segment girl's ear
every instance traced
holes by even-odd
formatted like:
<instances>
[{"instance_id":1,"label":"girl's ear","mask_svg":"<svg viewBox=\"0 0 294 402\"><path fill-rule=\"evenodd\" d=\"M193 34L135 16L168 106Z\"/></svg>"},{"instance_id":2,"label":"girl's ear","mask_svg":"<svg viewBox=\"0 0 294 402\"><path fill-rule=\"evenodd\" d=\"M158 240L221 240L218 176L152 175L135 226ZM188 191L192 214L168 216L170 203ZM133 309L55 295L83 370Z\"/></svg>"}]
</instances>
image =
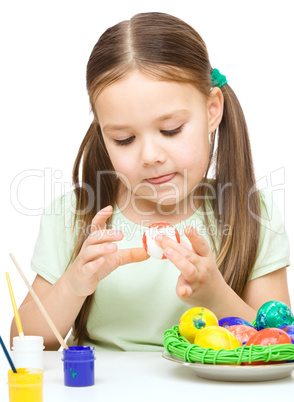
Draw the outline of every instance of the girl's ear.
<instances>
[{"instance_id":1,"label":"girl's ear","mask_svg":"<svg viewBox=\"0 0 294 402\"><path fill-rule=\"evenodd\" d=\"M211 90L207 104L208 118L208 125L209 133L211 133L216 130L216 129L219 125L222 119L223 114L223 110L224 100L222 92L219 87L215 87Z\"/></svg>"}]
</instances>

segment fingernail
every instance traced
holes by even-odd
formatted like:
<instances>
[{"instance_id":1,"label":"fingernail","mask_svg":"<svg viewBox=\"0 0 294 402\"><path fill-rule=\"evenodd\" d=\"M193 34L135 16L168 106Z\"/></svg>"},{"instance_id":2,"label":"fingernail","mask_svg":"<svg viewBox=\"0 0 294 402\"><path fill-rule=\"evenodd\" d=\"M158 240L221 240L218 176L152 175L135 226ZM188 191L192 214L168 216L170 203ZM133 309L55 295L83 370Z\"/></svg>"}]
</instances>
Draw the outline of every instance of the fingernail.
<instances>
[{"instance_id":1,"label":"fingernail","mask_svg":"<svg viewBox=\"0 0 294 402\"><path fill-rule=\"evenodd\" d=\"M101 211L106 212L110 211L112 208L110 205L106 207L101 210Z\"/></svg>"},{"instance_id":2,"label":"fingernail","mask_svg":"<svg viewBox=\"0 0 294 402\"><path fill-rule=\"evenodd\" d=\"M158 235L155 237L155 241L157 241L159 243L162 241L163 237L164 236Z\"/></svg>"},{"instance_id":3,"label":"fingernail","mask_svg":"<svg viewBox=\"0 0 294 402\"><path fill-rule=\"evenodd\" d=\"M172 248L168 248L165 250L165 254L168 256L172 255L174 250Z\"/></svg>"},{"instance_id":4,"label":"fingernail","mask_svg":"<svg viewBox=\"0 0 294 402\"><path fill-rule=\"evenodd\" d=\"M115 237L121 237L122 235L122 233L118 231L116 232L114 232L113 235Z\"/></svg>"},{"instance_id":5,"label":"fingernail","mask_svg":"<svg viewBox=\"0 0 294 402\"><path fill-rule=\"evenodd\" d=\"M111 243L110 243L106 245L106 249L109 250L113 250L115 247L115 245Z\"/></svg>"}]
</instances>

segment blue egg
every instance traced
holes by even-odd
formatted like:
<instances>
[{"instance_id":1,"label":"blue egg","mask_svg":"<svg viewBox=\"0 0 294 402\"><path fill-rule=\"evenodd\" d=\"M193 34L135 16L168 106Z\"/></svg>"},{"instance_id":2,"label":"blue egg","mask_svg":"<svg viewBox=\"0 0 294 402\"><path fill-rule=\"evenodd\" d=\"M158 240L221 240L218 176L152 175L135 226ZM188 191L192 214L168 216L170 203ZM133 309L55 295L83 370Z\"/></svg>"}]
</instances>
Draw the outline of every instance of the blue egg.
<instances>
[{"instance_id":1,"label":"blue egg","mask_svg":"<svg viewBox=\"0 0 294 402\"><path fill-rule=\"evenodd\" d=\"M294 325L283 325L285 326L281 326L277 328L284 330L290 338L293 345L294 343Z\"/></svg>"},{"instance_id":2,"label":"blue egg","mask_svg":"<svg viewBox=\"0 0 294 402\"><path fill-rule=\"evenodd\" d=\"M278 328L283 330L287 333L291 340L292 344L294 344L294 325L286 325L282 326L278 327ZM288 360L287 363L293 363L294 361L294 360Z\"/></svg>"},{"instance_id":3,"label":"blue egg","mask_svg":"<svg viewBox=\"0 0 294 402\"><path fill-rule=\"evenodd\" d=\"M226 327L236 325L246 325L253 328L255 327L252 324L245 320L239 317L226 317L219 320L219 326L226 328Z\"/></svg>"}]
</instances>

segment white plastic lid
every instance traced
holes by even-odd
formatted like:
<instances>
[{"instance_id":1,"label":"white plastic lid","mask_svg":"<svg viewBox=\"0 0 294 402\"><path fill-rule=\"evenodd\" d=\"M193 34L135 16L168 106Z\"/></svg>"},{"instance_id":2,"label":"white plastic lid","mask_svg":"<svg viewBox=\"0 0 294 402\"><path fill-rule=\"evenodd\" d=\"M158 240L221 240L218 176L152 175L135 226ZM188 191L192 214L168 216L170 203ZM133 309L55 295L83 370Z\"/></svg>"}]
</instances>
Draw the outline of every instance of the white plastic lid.
<instances>
[{"instance_id":1,"label":"white plastic lid","mask_svg":"<svg viewBox=\"0 0 294 402\"><path fill-rule=\"evenodd\" d=\"M18 336L13 338L13 350L41 350L45 349L43 344L44 340L42 336L24 336L24 339L22 339Z\"/></svg>"}]
</instances>

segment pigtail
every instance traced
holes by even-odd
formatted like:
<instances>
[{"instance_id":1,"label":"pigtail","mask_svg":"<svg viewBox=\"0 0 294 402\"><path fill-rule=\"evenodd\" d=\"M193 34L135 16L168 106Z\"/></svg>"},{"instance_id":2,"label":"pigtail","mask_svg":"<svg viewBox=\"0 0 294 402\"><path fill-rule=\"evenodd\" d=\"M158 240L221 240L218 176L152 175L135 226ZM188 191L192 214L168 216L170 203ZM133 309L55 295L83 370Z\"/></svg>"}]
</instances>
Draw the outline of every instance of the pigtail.
<instances>
[{"instance_id":1,"label":"pigtail","mask_svg":"<svg viewBox=\"0 0 294 402\"><path fill-rule=\"evenodd\" d=\"M72 177L75 188L76 202L76 211L74 219L73 232L79 220L83 222L79 226L79 231L73 252L70 261L76 258L80 251L84 242L89 234L88 229L97 211L109 205L114 206L117 188L117 178L109 158L100 130L99 124L94 120L88 130L79 149L74 165ZM83 344L83 339L89 335L86 327L87 321L94 298L94 294L87 297L75 321L73 333L75 339L79 345ZM79 175L82 162L82 181L80 184ZM112 221L110 217L107 226Z\"/></svg>"},{"instance_id":2,"label":"pigtail","mask_svg":"<svg viewBox=\"0 0 294 402\"><path fill-rule=\"evenodd\" d=\"M260 233L260 224L255 217L260 215L260 200L256 185L247 125L241 106L233 90L226 84L221 88L224 98L224 106L223 117L218 130L218 145L215 158L215 181L216 201L213 205L214 213L220 235L218 246L213 238L214 249L217 250L217 263L226 281L238 295L242 295L256 260ZM214 148L215 132L212 138L212 143ZM211 151L211 159L214 151Z\"/></svg>"}]
</instances>

